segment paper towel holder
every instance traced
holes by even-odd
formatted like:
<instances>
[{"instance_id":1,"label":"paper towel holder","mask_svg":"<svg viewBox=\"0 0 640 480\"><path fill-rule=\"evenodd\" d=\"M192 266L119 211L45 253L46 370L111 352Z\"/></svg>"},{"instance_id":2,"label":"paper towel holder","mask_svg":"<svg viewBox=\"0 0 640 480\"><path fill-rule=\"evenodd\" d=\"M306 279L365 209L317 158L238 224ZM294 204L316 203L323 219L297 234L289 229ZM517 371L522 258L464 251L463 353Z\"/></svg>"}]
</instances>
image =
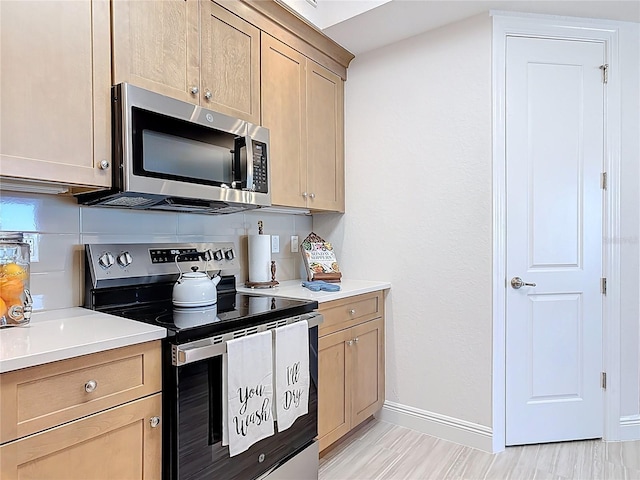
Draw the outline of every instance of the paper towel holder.
<instances>
[{"instance_id":1,"label":"paper towel holder","mask_svg":"<svg viewBox=\"0 0 640 480\"><path fill-rule=\"evenodd\" d=\"M271 281L267 282L252 282L248 281L245 283L245 287L252 288L272 288L280 284L276 279L276 263L273 259L271 262Z\"/></svg>"},{"instance_id":2,"label":"paper towel holder","mask_svg":"<svg viewBox=\"0 0 640 480\"><path fill-rule=\"evenodd\" d=\"M278 285L280 283L276 279L276 264L274 260L271 260L271 265L270 269L271 273L271 281L263 282L255 282L247 281L245 284L246 287L251 288L272 288ZM260 219L258 222L258 234L263 236L263 223Z\"/></svg>"}]
</instances>

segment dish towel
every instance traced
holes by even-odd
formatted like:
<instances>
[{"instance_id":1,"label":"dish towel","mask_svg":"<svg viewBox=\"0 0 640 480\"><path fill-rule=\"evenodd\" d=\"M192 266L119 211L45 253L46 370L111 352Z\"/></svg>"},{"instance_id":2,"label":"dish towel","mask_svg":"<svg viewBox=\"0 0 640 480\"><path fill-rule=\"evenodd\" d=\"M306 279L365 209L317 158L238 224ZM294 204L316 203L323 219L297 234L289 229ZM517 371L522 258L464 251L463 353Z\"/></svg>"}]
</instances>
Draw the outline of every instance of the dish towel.
<instances>
[{"instance_id":1,"label":"dish towel","mask_svg":"<svg viewBox=\"0 0 640 480\"><path fill-rule=\"evenodd\" d=\"M315 281L303 281L302 286L312 291L317 292L321 290L323 291L332 292L340 291L340 285L333 284L320 280Z\"/></svg>"},{"instance_id":2,"label":"dish towel","mask_svg":"<svg viewBox=\"0 0 640 480\"><path fill-rule=\"evenodd\" d=\"M227 353L223 360L223 391L225 386L223 410L223 445L229 444L230 456L238 455L260 440L274 434L273 403L273 375L272 334L267 331L227 341Z\"/></svg>"},{"instance_id":3,"label":"dish towel","mask_svg":"<svg viewBox=\"0 0 640 480\"><path fill-rule=\"evenodd\" d=\"M275 329L275 354L274 363L275 377L276 419L279 433L291 426L298 417L308 413L309 389L310 384L309 369L309 349L308 322L305 320L287 325Z\"/></svg>"}]
</instances>

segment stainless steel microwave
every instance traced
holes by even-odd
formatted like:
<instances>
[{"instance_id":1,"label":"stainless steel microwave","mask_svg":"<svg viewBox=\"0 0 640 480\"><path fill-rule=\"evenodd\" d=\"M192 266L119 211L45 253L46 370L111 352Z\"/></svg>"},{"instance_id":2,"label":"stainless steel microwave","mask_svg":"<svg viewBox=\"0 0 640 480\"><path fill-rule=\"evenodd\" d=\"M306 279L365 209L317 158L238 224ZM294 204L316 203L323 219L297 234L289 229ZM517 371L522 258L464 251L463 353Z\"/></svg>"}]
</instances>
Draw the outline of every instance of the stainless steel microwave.
<instances>
[{"instance_id":1,"label":"stainless steel microwave","mask_svg":"<svg viewBox=\"0 0 640 480\"><path fill-rule=\"evenodd\" d=\"M112 88L113 181L111 190L77 195L79 203L111 207L142 209L184 211L199 213L229 213L271 205L269 163L269 131L263 127L188 103L158 94L123 82Z\"/></svg>"}]
</instances>

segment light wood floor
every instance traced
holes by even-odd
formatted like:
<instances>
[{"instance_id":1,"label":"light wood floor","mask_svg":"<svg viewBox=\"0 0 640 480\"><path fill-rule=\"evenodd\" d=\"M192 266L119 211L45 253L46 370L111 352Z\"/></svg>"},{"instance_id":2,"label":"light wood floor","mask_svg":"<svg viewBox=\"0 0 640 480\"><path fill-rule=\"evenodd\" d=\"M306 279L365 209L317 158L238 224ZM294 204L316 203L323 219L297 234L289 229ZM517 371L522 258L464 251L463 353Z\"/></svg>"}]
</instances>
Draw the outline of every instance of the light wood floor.
<instances>
[{"instance_id":1,"label":"light wood floor","mask_svg":"<svg viewBox=\"0 0 640 480\"><path fill-rule=\"evenodd\" d=\"M319 480L361 479L365 480L384 479L515 479L520 480L537 479L581 479L640 480L640 442L605 442L594 440L512 447L508 447L505 452L491 454L453 443L374 419L360 428L323 455L320 461Z\"/></svg>"}]
</instances>

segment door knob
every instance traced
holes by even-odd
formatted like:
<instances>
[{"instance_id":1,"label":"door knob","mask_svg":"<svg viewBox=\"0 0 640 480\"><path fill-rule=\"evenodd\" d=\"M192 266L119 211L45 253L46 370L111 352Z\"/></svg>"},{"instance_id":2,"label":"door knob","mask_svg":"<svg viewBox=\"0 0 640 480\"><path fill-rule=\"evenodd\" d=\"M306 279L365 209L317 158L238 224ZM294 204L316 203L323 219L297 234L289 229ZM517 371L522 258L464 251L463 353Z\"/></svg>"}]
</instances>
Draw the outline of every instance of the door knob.
<instances>
[{"instance_id":1,"label":"door knob","mask_svg":"<svg viewBox=\"0 0 640 480\"><path fill-rule=\"evenodd\" d=\"M535 287L536 287L536 283L529 283L525 282L519 277L513 277L510 282L513 289L519 289L524 286Z\"/></svg>"}]
</instances>

